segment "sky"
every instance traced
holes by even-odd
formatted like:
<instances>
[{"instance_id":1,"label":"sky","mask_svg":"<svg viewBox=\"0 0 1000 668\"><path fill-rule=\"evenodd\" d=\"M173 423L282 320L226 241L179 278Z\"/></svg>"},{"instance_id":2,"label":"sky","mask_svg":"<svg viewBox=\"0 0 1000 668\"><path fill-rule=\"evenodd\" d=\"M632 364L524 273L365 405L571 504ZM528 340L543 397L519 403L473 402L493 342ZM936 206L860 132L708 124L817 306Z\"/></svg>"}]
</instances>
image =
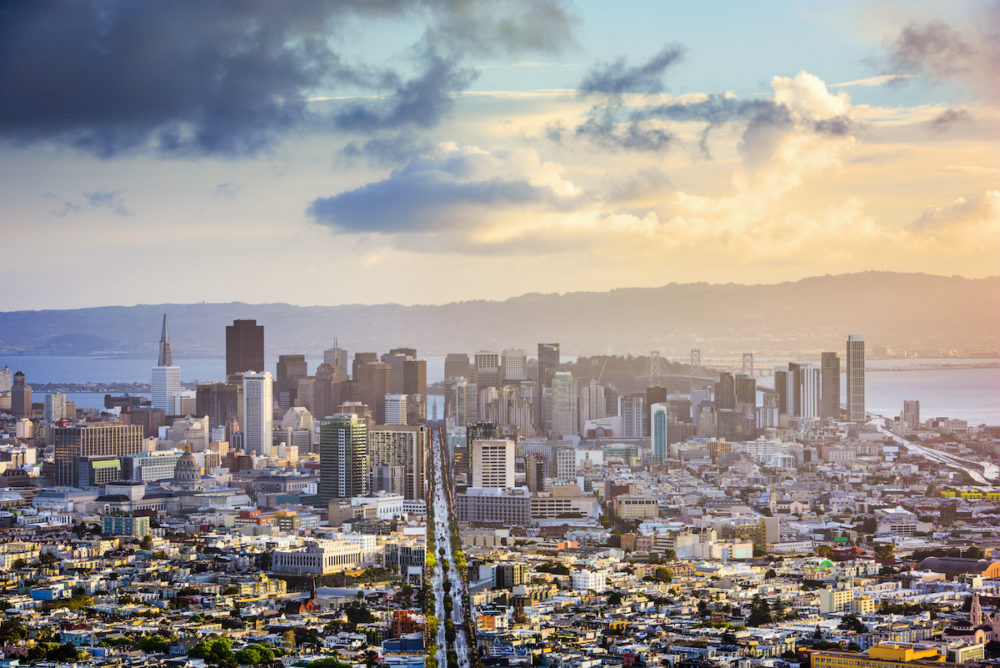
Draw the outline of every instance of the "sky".
<instances>
[{"instance_id":1,"label":"sky","mask_svg":"<svg viewBox=\"0 0 1000 668\"><path fill-rule=\"evenodd\" d=\"M1000 274L1000 2L595 2L496 0L243 0L228 2L9 0L0 4L0 241L8 270L0 310L169 302L426 303L690 282L772 283L821 274L884 270L981 277Z\"/></svg>"}]
</instances>

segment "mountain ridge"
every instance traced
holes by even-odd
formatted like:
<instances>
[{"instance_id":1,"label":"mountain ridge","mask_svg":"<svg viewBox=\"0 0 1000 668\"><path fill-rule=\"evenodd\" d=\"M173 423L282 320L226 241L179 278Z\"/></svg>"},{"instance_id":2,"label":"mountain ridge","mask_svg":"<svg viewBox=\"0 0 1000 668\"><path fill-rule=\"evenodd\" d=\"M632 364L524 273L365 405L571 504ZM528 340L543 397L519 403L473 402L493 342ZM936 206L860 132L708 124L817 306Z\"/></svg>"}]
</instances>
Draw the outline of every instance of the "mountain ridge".
<instances>
[{"instance_id":1,"label":"mountain ridge","mask_svg":"<svg viewBox=\"0 0 1000 668\"><path fill-rule=\"evenodd\" d=\"M826 274L772 284L706 283L671 283L656 287L622 287L605 291L531 292L501 300L469 300L436 304L354 304L301 306L285 303L216 302L114 305L73 309L43 309L0 312L0 354L91 354L97 350L73 349L73 336L87 337L88 346L107 340L111 352L131 356L155 355L161 313L167 313L174 348L188 357L224 354L224 325L236 318L252 318L264 325L269 354L300 352L314 355L331 345L335 335L348 350L386 350L393 346L413 345L426 354L442 354L449 351L524 347L532 354L536 341L561 341L564 352L586 354L603 351L609 341L617 352L646 352L657 349L676 354L697 346L716 353L753 349L762 352L840 350L848 333L867 333L871 345L926 350L998 351L1000 341L1000 276L972 279L956 276L872 271L835 275ZM58 352L51 349L50 341L59 342Z\"/></svg>"}]
</instances>

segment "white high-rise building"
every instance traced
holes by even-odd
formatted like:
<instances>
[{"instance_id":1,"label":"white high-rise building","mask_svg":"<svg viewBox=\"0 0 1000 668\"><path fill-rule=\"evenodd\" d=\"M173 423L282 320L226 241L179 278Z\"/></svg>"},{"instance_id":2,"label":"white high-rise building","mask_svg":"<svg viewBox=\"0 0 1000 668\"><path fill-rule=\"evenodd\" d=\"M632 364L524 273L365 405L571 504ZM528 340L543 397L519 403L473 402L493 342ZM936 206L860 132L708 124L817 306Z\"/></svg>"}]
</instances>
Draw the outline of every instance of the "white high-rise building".
<instances>
[{"instance_id":1,"label":"white high-rise building","mask_svg":"<svg viewBox=\"0 0 1000 668\"><path fill-rule=\"evenodd\" d=\"M551 422L550 435L567 436L577 435L578 422L577 417L577 396L575 380L571 372L558 371L552 374L550 391L551 401Z\"/></svg>"},{"instance_id":2,"label":"white high-rise building","mask_svg":"<svg viewBox=\"0 0 1000 668\"><path fill-rule=\"evenodd\" d=\"M64 394L58 393L51 393L45 396L44 411L44 419L47 424L52 424L66 417L66 398Z\"/></svg>"},{"instance_id":3,"label":"white high-rise building","mask_svg":"<svg viewBox=\"0 0 1000 668\"><path fill-rule=\"evenodd\" d=\"M864 422L866 417L865 368L865 340L864 335L849 335L846 346L846 390L847 420L851 422Z\"/></svg>"},{"instance_id":4,"label":"white high-rise building","mask_svg":"<svg viewBox=\"0 0 1000 668\"><path fill-rule=\"evenodd\" d=\"M151 402L153 407L162 411L168 415L174 414L174 394L181 391L180 370L179 366L156 366L152 368L151 383Z\"/></svg>"},{"instance_id":5,"label":"white high-rise building","mask_svg":"<svg viewBox=\"0 0 1000 668\"><path fill-rule=\"evenodd\" d=\"M271 373L250 371L243 374L243 402L244 422L242 427L244 451L266 456L271 454L273 421L273 383Z\"/></svg>"},{"instance_id":6,"label":"white high-rise building","mask_svg":"<svg viewBox=\"0 0 1000 668\"><path fill-rule=\"evenodd\" d=\"M527 360L526 351L522 349L505 349L501 355L501 369L503 381L522 380L526 378L526 372Z\"/></svg>"},{"instance_id":7,"label":"white high-rise building","mask_svg":"<svg viewBox=\"0 0 1000 668\"><path fill-rule=\"evenodd\" d=\"M589 382L579 387L579 402L578 406L579 420L578 432L583 433L586 422L606 417L607 411L604 386L599 384L596 380L592 379Z\"/></svg>"},{"instance_id":8,"label":"white high-rise building","mask_svg":"<svg viewBox=\"0 0 1000 668\"><path fill-rule=\"evenodd\" d=\"M407 425L407 401L408 395L404 394L399 394L385 393L385 414L384 425Z\"/></svg>"},{"instance_id":9,"label":"white high-rise building","mask_svg":"<svg viewBox=\"0 0 1000 668\"><path fill-rule=\"evenodd\" d=\"M4 368L0 369L0 393L11 392L13 385L13 373L11 369L5 365Z\"/></svg>"},{"instance_id":10,"label":"white high-rise building","mask_svg":"<svg viewBox=\"0 0 1000 668\"><path fill-rule=\"evenodd\" d=\"M490 439L473 440L471 447L472 482L470 486L478 488L513 488L515 484L515 444L513 440Z\"/></svg>"},{"instance_id":11,"label":"white high-rise building","mask_svg":"<svg viewBox=\"0 0 1000 668\"><path fill-rule=\"evenodd\" d=\"M819 417L820 384L820 369L809 365L805 365L800 369L801 379L801 385L800 389L801 395L800 417L807 418L815 418Z\"/></svg>"}]
</instances>

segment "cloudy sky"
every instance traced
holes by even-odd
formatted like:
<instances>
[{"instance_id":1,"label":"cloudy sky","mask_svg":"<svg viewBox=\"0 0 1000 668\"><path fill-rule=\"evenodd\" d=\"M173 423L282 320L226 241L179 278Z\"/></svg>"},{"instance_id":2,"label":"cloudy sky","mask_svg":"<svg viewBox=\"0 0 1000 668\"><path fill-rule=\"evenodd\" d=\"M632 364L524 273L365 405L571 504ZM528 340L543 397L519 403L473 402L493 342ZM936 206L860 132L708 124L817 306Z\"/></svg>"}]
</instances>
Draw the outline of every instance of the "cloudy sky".
<instances>
[{"instance_id":1,"label":"cloudy sky","mask_svg":"<svg viewBox=\"0 0 1000 668\"><path fill-rule=\"evenodd\" d=\"M317 0L208 2L24 0L0 5L0 241L9 270L0 310L162 302L421 303L697 281L755 283L872 269L983 276L1000 273L1000 7L998 2L563 2L559 0Z\"/></svg>"}]
</instances>

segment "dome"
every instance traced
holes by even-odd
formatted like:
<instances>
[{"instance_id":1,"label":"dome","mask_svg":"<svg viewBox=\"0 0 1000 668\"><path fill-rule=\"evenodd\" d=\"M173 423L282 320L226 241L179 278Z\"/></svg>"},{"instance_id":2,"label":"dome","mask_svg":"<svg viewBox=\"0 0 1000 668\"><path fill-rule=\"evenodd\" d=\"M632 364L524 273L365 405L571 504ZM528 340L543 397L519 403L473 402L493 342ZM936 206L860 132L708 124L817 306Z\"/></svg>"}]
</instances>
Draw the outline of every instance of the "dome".
<instances>
[{"instance_id":1,"label":"dome","mask_svg":"<svg viewBox=\"0 0 1000 668\"><path fill-rule=\"evenodd\" d=\"M175 467L174 474L174 480L181 484L198 482L201 478L201 468L197 460L191 452L189 443L185 448L184 452L179 459Z\"/></svg>"}]
</instances>

